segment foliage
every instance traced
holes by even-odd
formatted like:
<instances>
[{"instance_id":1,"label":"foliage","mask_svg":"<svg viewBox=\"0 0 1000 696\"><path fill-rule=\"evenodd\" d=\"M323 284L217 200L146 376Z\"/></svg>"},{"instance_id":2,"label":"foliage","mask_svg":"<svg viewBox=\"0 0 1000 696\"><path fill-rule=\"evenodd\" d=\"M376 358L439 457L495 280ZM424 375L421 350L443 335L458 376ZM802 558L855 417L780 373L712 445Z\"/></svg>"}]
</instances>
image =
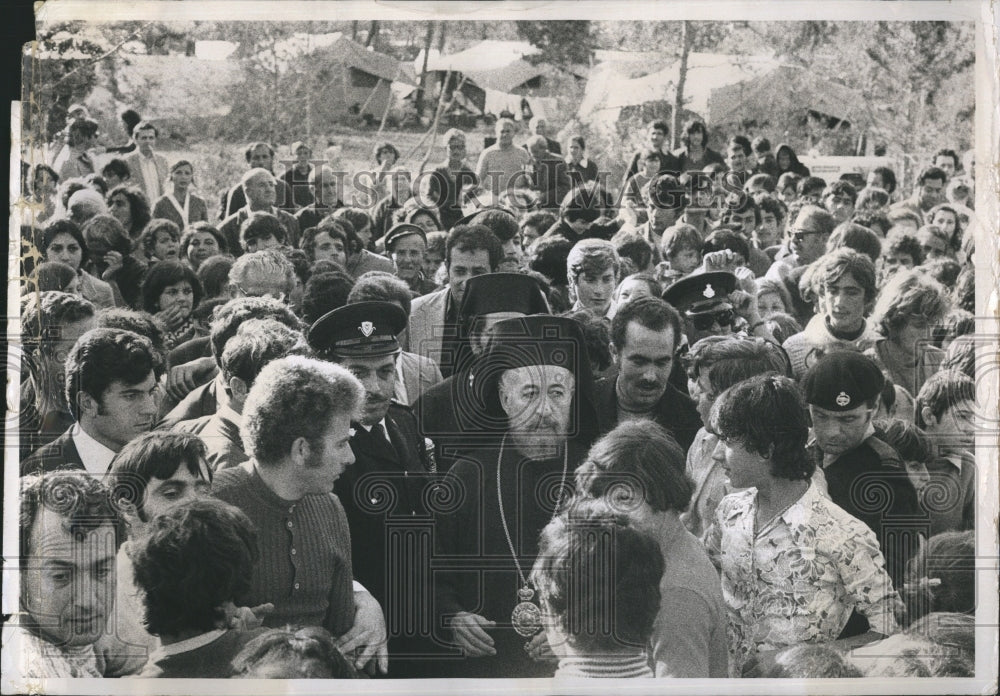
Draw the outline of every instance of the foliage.
<instances>
[{"instance_id":1,"label":"foliage","mask_svg":"<svg viewBox=\"0 0 1000 696\"><path fill-rule=\"evenodd\" d=\"M91 37L83 32L83 22L55 25L37 41L26 46L23 63L24 138L34 138L36 142L50 142L64 126L68 108L73 102L82 102L98 83L96 61L108 50L108 44L97 37Z\"/></svg>"},{"instance_id":2,"label":"foliage","mask_svg":"<svg viewBox=\"0 0 1000 696\"><path fill-rule=\"evenodd\" d=\"M521 37L539 49L539 53L524 58L532 64L546 63L552 65L567 67L574 65L589 65L595 45L591 21L582 20L578 21L516 21L517 30Z\"/></svg>"}]
</instances>

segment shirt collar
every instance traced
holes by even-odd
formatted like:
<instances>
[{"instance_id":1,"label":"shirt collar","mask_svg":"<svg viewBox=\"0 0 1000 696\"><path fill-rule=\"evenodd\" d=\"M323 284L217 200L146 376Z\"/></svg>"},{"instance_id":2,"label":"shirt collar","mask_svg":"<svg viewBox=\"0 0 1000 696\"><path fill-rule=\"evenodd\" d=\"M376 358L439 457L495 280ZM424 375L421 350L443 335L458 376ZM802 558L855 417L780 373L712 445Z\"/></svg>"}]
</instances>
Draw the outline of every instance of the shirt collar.
<instances>
[{"instance_id":1,"label":"shirt collar","mask_svg":"<svg viewBox=\"0 0 1000 696\"><path fill-rule=\"evenodd\" d=\"M242 416L232 408L229 402L218 404L217 413L220 418L225 418L238 426L242 426Z\"/></svg>"},{"instance_id":2,"label":"shirt collar","mask_svg":"<svg viewBox=\"0 0 1000 696\"><path fill-rule=\"evenodd\" d=\"M116 453L92 437L78 423L74 425L71 437L86 470L92 475L99 476L106 474Z\"/></svg>"},{"instance_id":3,"label":"shirt collar","mask_svg":"<svg viewBox=\"0 0 1000 696\"><path fill-rule=\"evenodd\" d=\"M167 645L163 645L149 656L149 661L152 663L167 656L191 651L204 646L216 640L226 633L226 629L216 629L211 631L180 641Z\"/></svg>"}]
</instances>

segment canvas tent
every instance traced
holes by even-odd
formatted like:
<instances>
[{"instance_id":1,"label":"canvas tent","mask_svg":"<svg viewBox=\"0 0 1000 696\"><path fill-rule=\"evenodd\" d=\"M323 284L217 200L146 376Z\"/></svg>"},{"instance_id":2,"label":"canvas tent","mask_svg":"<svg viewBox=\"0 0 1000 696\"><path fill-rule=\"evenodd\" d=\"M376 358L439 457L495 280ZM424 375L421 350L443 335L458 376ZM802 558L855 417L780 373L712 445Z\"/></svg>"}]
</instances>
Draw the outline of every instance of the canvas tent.
<instances>
[{"instance_id":1,"label":"canvas tent","mask_svg":"<svg viewBox=\"0 0 1000 696\"><path fill-rule=\"evenodd\" d=\"M577 116L582 122L604 127L611 126L618 121L623 109L651 102L664 102L672 106L679 77L679 59L670 57L657 63L646 60L628 60L628 55L621 52L605 52L604 61L593 69ZM714 88L737 84L770 72L779 66L778 60L767 57L754 57L693 52L689 55L685 94L685 109L708 119L709 96Z\"/></svg>"},{"instance_id":2,"label":"canvas tent","mask_svg":"<svg viewBox=\"0 0 1000 696\"><path fill-rule=\"evenodd\" d=\"M274 53L278 61L288 61L295 57L311 56L316 58L317 69L323 72L323 82L333 89L324 91L324 115L332 116L339 112L379 117L396 98L392 95L399 90L411 90L417 82L411 66L392 57L365 47L340 32L321 34L298 33L276 45Z\"/></svg>"},{"instance_id":3,"label":"canvas tent","mask_svg":"<svg viewBox=\"0 0 1000 696\"><path fill-rule=\"evenodd\" d=\"M527 100L535 116L554 115L557 111L556 95L562 82L583 78L586 69L576 69L571 75L544 64L533 65L524 58L537 53L537 49L527 42L486 40L460 52L445 55L433 50L428 55L427 68L434 92L439 92L449 72L451 76L444 88L449 92L463 85L456 101L472 112L498 114L505 110L518 115L522 98ZM415 70L421 70L423 63L423 51L414 60Z\"/></svg>"}]
</instances>

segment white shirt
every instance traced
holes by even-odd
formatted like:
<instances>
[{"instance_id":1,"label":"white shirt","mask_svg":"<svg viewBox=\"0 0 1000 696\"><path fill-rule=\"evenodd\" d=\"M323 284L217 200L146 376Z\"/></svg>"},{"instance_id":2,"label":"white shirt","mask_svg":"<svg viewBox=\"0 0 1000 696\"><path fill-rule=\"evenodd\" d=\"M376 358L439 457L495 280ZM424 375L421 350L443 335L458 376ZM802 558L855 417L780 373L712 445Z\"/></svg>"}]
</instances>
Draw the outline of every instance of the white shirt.
<instances>
[{"instance_id":1,"label":"white shirt","mask_svg":"<svg viewBox=\"0 0 1000 696\"><path fill-rule=\"evenodd\" d=\"M73 442L76 447L87 472L96 476L105 476L116 453L85 432L78 422L73 428L72 437Z\"/></svg>"},{"instance_id":2,"label":"white shirt","mask_svg":"<svg viewBox=\"0 0 1000 696\"><path fill-rule=\"evenodd\" d=\"M139 159L141 172L144 182L144 186L147 196L152 203L162 195L161 185L154 156L146 157L140 153Z\"/></svg>"},{"instance_id":3,"label":"white shirt","mask_svg":"<svg viewBox=\"0 0 1000 696\"><path fill-rule=\"evenodd\" d=\"M398 402L404 404L410 404L402 368L402 360L397 358L395 366L396 374L396 380L394 388L394 399Z\"/></svg>"}]
</instances>

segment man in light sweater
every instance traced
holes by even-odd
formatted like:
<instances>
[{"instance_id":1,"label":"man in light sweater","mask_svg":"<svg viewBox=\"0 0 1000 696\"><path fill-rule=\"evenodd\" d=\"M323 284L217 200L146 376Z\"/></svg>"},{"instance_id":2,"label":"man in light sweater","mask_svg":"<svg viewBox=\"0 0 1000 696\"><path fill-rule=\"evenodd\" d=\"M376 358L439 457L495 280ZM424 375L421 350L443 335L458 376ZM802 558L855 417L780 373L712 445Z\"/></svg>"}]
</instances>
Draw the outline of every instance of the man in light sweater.
<instances>
[{"instance_id":1,"label":"man in light sweater","mask_svg":"<svg viewBox=\"0 0 1000 696\"><path fill-rule=\"evenodd\" d=\"M525 167L531 163L531 157L525 149L514 146L513 141L516 125L511 119L502 118L496 122L496 143L482 151L476 169L476 175L483 187L497 196L508 191L514 181L525 173Z\"/></svg>"}]
</instances>

